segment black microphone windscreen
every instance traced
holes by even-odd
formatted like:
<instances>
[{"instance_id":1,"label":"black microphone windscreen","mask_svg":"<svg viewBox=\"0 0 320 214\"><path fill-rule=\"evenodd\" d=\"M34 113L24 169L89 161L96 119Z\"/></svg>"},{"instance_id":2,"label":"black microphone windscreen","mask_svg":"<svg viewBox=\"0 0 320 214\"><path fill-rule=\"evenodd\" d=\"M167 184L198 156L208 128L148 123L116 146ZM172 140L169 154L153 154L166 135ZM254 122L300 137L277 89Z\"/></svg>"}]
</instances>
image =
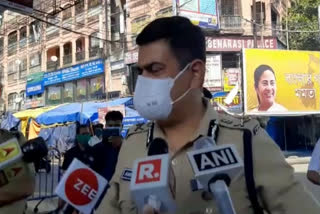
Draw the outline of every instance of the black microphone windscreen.
<instances>
[{"instance_id":1,"label":"black microphone windscreen","mask_svg":"<svg viewBox=\"0 0 320 214\"><path fill-rule=\"evenodd\" d=\"M150 143L148 151L148 156L156 155L167 154L168 152L168 145L166 141L164 139L160 138L156 138Z\"/></svg>"}]
</instances>

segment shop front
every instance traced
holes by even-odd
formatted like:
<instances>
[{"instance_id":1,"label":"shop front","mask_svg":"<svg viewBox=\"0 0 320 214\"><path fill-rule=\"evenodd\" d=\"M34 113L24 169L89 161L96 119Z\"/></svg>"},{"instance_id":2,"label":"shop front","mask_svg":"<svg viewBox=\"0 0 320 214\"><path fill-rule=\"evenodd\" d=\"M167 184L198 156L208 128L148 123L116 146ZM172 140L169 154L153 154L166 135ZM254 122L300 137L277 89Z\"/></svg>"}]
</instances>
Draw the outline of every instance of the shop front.
<instances>
[{"instance_id":1,"label":"shop front","mask_svg":"<svg viewBox=\"0 0 320 214\"><path fill-rule=\"evenodd\" d=\"M36 73L29 74L27 78L26 91L26 99L24 103L24 108L22 109L29 109L41 107L45 106L44 86L43 79L44 73L42 72L36 72Z\"/></svg>"},{"instance_id":2,"label":"shop front","mask_svg":"<svg viewBox=\"0 0 320 214\"><path fill-rule=\"evenodd\" d=\"M75 65L71 67L62 69L57 71L45 73L44 76L44 85L46 93L45 100L46 98L46 105L55 105L63 103L78 102L82 102L92 100L100 100L106 98L105 89L105 73L104 75L105 68L103 59L99 59L81 64Z\"/></svg>"}]
</instances>

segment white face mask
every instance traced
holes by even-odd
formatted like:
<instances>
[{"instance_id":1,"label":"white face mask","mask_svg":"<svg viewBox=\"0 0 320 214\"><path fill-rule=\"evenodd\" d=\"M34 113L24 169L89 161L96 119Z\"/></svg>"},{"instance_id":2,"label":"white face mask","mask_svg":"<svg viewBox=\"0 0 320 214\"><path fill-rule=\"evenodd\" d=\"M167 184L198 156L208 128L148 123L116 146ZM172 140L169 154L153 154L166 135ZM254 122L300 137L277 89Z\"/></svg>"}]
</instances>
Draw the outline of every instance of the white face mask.
<instances>
[{"instance_id":1,"label":"white face mask","mask_svg":"<svg viewBox=\"0 0 320 214\"><path fill-rule=\"evenodd\" d=\"M135 89L134 98L134 106L140 115L145 118L151 120L163 120L167 119L172 111L173 104L179 101L186 96L190 89L187 90L187 91L174 101L172 100L171 95L171 91L173 87L176 80L189 68L190 64L188 64L174 79L169 77L164 79L155 79L144 77L140 74L138 77Z\"/></svg>"}]
</instances>

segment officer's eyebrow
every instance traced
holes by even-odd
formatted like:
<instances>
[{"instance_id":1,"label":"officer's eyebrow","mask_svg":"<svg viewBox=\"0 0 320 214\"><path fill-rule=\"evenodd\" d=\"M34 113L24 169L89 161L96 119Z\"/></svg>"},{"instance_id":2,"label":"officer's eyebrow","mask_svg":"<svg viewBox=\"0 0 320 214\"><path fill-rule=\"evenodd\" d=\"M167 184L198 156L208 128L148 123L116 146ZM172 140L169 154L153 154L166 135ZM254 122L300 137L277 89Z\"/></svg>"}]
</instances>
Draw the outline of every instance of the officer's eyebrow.
<instances>
[{"instance_id":1,"label":"officer's eyebrow","mask_svg":"<svg viewBox=\"0 0 320 214\"><path fill-rule=\"evenodd\" d=\"M136 68L137 68L139 72L142 72L143 70L152 71L153 66L159 66L163 68L166 66L165 64L161 62L154 61L147 64L143 65L141 65L137 64Z\"/></svg>"}]
</instances>

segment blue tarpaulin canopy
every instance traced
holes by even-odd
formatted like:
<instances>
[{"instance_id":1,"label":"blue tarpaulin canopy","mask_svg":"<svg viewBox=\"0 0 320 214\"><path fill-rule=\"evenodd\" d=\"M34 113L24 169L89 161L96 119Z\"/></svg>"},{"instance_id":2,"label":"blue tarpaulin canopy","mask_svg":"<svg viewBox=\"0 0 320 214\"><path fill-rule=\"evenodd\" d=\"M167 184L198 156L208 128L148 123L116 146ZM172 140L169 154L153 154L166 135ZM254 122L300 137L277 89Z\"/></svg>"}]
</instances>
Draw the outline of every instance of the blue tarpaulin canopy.
<instances>
[{"instance_id":1,"label":"blue tarpaulin canopy","mask_svg":"<svg viewBox=\"0 0 320 214\"><path fill-rule=\"evenodd\" d=\"M132 97L122 98L116 100L105 102L95 102L73 103L63 105L51 110L40 115L36 118L36 122L40 124L46 125L50 125L60 123L58 124L69 122L74 122L78 121L82 124L86 124L90 121L94 121L98 119L98 109L108 107L121 105L130 106L132 103ZM130 114L137 114L133 109ZM131 111L128 109L129 113Z\"/></svg>"}]
</instances>

